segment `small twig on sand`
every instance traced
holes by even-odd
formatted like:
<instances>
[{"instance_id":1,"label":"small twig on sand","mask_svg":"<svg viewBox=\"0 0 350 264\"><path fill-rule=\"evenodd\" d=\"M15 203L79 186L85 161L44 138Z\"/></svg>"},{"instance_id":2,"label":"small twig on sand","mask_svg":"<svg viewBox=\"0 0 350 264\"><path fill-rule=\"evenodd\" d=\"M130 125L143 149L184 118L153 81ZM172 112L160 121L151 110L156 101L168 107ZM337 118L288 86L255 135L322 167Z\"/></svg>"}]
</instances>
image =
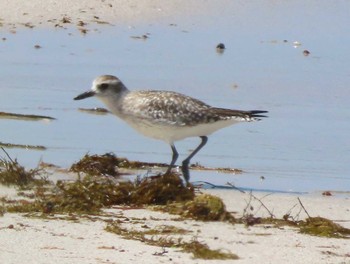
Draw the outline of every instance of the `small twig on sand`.
<instances>
[{"instance_id":1,"label":"small twig on sand","mask_svg":"<svg viewBox=\"0 0 350 264\"><path fill-rule=\"evenodd\" d=\"M297 198L301 206L307 215L309 217L307 218L311 218L309 214L304 206L301 201L299 197Z\"/></svg>"},{"instance_id":2,"label":"small twig on sand","mask_svg":"<svg viewBox=\"0 0 350 264\"><path fill-rule=\"evenodd\" d=\"M260 203L261 207L263 207L269 214L271 218L272 218L276 217L274 215L267 207L262 201L262 198L263 199L268 196L272 194L268 194L261 198L261 199L257 198L254 194L253 196L252 190L250 193L249 200L247 203L247 204L243 211L245 213L243 213L244 215L247 211L249 207L251 211L252 209L253 211L252 207L253 208L251 204L252 200L252 199L256 200Z\"/></svg>"},{"instance_id":3,"label":"small twig on sand","mask_svg":"<svg viewBox=\"0 0 350 264\"><path fill-rule=\"evenodd\" d=\"M249 207L252 211L252 207L253 208L251 205L252 197L252 192L250 192L249 201L248 201L246 206L243 211L243 215L246 215L247 212Z\"/></svg>"},{"instance_id":4,"label":"small twig on sand","mask_svg":"<svg viewBox=\"0 0 350 264\"><path fill-rule=\"evenodd\" d=\"M1 148L6 155L13 164L14 162L10 156L7 152L2 146Z\"/></svg>"},{"instance_id":5,"label":"small twig on sand","mask_svg":"<svg viewBox=\"0 0 350 264\"><path fill-rule=\"evenodd\" d=\"M258 198L251 193L252 197L256 200L259 201L259 202L264 209L265 207L265 210L269 213L271 218L274 218L274 214L269 210L261 200L261 199ZM270 195L272 194L268 194L266 195L262 198L262 199Z\"/></svg>"}]
</instances>

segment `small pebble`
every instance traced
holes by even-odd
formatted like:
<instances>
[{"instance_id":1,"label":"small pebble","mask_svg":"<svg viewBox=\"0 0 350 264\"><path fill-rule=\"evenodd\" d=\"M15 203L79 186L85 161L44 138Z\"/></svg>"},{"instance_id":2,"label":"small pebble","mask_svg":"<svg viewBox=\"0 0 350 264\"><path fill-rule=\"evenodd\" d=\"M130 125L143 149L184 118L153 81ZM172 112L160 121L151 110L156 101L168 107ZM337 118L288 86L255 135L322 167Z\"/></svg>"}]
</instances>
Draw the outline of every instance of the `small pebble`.
<instances>
[{"instance_id":1,"label":"small pebble","mask_svg":"<svg viewBox=\"0 0 350 264\"><path fill-rule=\"evenodd\" d=\"M215 47L220 50L224 50L225 49L225 45L222 43L220 43Z\"/></svg>"},{"instance_id":2,"label":"small pebble","mask_svg":"<svg viewBox=\"0 0 350 264\"><path fill-rule=\"evenodd\" d=\"M225 49L225 45L223 43L219 43L216 47L216 49L217 53L223 54L221 53L223 53Z\"/></svg>"},{"instance_id":3,"label":"small pebble","mask_svg":"<svg viewBox=\"0 0 350 264\"><path fill-rule=\"evenodd\" d=\"M303 53L304 56L306 56L310 55L310 52L308 50L304 50Z\"/></svg>"}]
</instances>

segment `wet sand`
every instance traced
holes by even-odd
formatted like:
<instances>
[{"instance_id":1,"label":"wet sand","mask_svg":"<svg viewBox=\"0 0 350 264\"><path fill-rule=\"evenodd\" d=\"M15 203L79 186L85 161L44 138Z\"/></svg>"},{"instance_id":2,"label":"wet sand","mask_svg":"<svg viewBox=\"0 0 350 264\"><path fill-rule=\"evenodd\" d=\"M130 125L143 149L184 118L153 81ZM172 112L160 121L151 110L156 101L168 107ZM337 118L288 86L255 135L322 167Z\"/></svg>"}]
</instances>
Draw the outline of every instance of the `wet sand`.
<instances>
[{"instance_id":1,"label":"wet sand","mask_svg":"<svg viewBox=\"0 0 350 264\"><path fill-rule=\"evenodd\" d=\"M204 14L209 11L218 13L226 7L232 5L231 1L221 0L219 4L217 2L189 0L171 1L166 2L158 0L139 1L121 0L117 0L101 1L97 0L81 1L73 1L37 0L33 2L3 1L0 2L0 23L2 27L14 30L24 27L30 28L41 27L65 27L75 25L80 27L105 24L115 25L126 24L132 26L135 24L144 23L150 24L155 22L164 21L170 21L179 22L179 18L186 17L190 17L197 14Z\"/></svg>"}]
</instances>

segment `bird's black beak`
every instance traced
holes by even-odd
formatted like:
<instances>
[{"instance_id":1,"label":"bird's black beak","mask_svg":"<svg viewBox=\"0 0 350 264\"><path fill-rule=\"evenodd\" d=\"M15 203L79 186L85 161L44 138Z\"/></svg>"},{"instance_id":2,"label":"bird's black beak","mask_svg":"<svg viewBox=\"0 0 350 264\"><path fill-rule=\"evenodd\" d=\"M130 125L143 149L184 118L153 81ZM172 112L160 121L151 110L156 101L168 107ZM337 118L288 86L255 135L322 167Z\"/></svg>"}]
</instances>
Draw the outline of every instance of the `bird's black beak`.
<instances>
[{"instance_id":1,"label":"bird's black beak","mask_svg":"<svg viewBox=\"0 0 350 264\"><path fill-rule=\"evenodd\" d=\"M91 97L95 95L95 92L93 91L89 91L85 92L75 97L74 100L81 100L86 98Z\"/></svg>"}]
</instances>

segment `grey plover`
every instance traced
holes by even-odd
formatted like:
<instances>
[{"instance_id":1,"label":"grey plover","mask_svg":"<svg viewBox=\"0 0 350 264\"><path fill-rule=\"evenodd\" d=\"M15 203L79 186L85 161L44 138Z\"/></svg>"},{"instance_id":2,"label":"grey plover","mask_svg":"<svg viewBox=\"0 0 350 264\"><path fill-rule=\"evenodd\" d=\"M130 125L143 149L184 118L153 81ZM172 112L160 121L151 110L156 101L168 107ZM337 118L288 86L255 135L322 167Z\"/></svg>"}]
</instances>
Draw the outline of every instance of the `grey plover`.
<instances>
[{"instance_id":1,"label":"grey plover","mask_svg":"<svg viewBox=\"0 0 350 264\"><path fill-rule=\"evenodd\" d=\"M181 169L185 180L188 184L190 178L189 169L189 164L191 159L207 142L207 136L220 129L236 123L243 122L257 121L266 115L262 115L268 111L259 110L245 111L220 108L210 106L201 101L182 94L170 91L157 91L153 90L137 91L130 91L117 77L110 75L103 75L96 78L93 83L91 90L81 94L74 98L74 100L79 100L94 96L103 101L103 102L111 112L123 120L141 134L156 139L162 140L169 144L172 150L172 158L165 174L169 174L178 157L178 153L173 142L190 137L201 137L201 142L187 158L183 160Z\"/></svg>"}]
</instances>

